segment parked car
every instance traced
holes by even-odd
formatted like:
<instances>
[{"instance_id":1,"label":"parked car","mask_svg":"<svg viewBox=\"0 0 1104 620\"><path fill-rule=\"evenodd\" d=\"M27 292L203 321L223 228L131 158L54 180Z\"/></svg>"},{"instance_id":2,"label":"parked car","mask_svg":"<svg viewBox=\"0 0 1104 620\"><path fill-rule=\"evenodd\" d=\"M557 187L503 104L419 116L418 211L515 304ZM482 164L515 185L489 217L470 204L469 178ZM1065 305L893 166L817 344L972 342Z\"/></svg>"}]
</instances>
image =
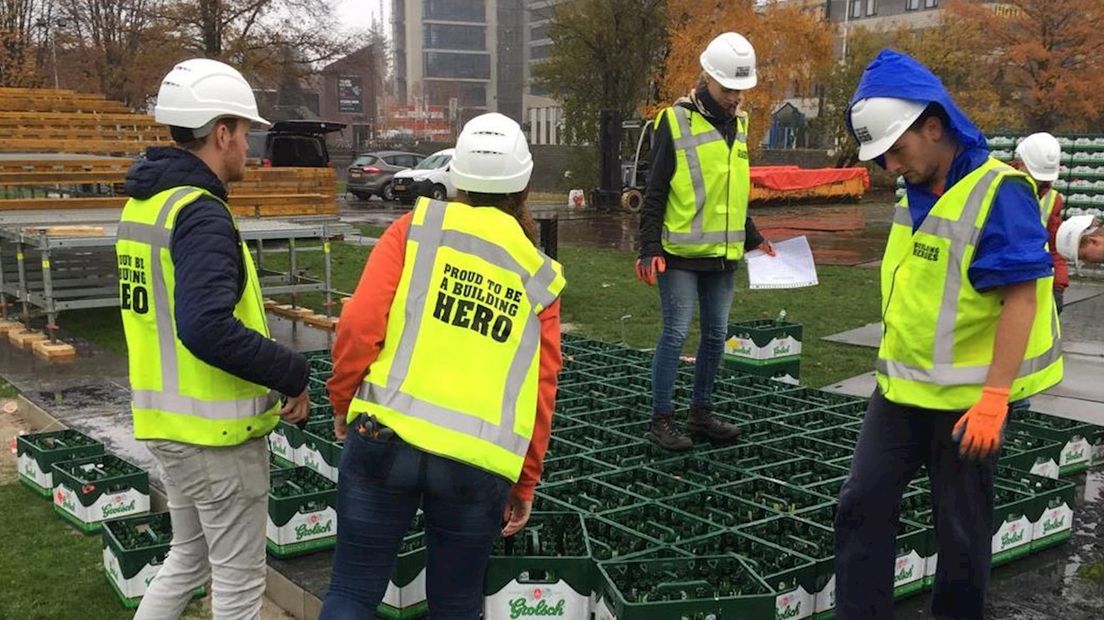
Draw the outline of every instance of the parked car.
<instances>
[{"instance_id":1,"label":"parked car","mask_svg":"<svg viewBox=\"0 0 1104 620\"><path fill-rule=\"evenodd\" d=\"M395 173L392 179L392 190L396 199L407 205L412 204L420 196L428 196L438 200L445 200L455 198L457 189L452 184L448 170L455 149L451 148L439 151L428 157L412 169Z\"/></svg>"},{"instance_id":2,"label":"parked car","mask_svg":"<svg viewBox=\"0 0 1104 620\"><path fill-rule=\"evenodd\" d=\"M268 130L258 130L250 131L247 137L249 148L248 157L267 167L328 167L331 162L325 138L326 134L342 130L347 126L343 123L313 120L275 121Z\"/></svg>"},{"instance_id":3,"label":"parked car","mask_svg":"<svg viewBox=\"0 0 1104 620\"><path fill-rule=\"evenodd\" d=\"M366 200L375 194L387 201L395 200L391 185L393 175L398 172L412 168L425 159L424 155L410 152L396 151L379 151L360 155L347 169L346 191L362 200Z\"/></svg>"}]
</instances>

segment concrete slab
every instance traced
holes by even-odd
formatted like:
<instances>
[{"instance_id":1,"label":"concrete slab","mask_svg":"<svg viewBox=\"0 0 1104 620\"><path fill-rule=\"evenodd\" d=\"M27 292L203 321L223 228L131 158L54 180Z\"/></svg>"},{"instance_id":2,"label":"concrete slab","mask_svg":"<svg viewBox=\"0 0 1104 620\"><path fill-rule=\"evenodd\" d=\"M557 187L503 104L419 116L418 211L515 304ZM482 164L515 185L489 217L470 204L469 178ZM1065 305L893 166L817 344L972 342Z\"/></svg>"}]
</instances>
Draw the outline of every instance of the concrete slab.
<instances>
[{"instance_id":1,"label":"concrete slab","mask_svg":"<svg viewBox=\"0 0 1104 620\"><path fill-rule=\"evenodd\" d=\"M822 340L858 346L878 348L882 332L882 326L881 322L866 324L862 327L823 337Z\"/></svg>"}]
</instances>

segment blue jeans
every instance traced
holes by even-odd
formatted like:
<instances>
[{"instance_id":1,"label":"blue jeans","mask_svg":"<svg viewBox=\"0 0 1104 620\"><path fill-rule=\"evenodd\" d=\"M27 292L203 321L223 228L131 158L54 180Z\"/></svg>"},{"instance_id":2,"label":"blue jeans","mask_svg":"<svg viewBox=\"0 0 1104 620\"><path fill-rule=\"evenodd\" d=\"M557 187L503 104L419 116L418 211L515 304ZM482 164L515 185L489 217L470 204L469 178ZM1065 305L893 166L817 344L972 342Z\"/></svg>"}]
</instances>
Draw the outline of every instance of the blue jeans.
<instances>
[{"instance_id":1,"label":"blue jeans","mask_svg":"<svg viewBox=\"0 0 1104 620\"><path fill-rule=\"evenodd\" d=\"M653 416L673 414L673 394L678 372L679 359L694 315L695 303L700 307L700 325L701 337L696 360L692 396L692 406L707 406L711 404L714 381L723 354L729 313L734 289L734 271L695 271L669 269L658 276L662 315L662 330L657 344L652 367Z\"/></svg>"},{"instance_id":2,"label":"blue jeans","mask_svg":"<svg viewBox=\"0 0 1104 620\"><path fill-rule=\"evenodd\" d=\"M503 527L503 513L510 485L505 478L450 459L423 452L397 438L377 439L361 433L368 424L368 416L360 415L350 426L339 468L337 541L330 587L320 615L321 620L371 619L384 596L401 541L421 505L426 523L426 589L430 615L436 620L475 620L481 616L483 604L483 578L492 548Z\"/></svg>"},{"instance_id":3,"label":"blue jeans","mask_svg":"<svg viewBox=\"0 0 1104 620\"><path fill-rule=\"evenodd\" d=\"M984 599L990 576L996 454L980 462L960 458L951 430L963 412L933 411L891 403L877 390L869 403L856 446L848 478L841 490L835 521L836 618L843 620L893 618L894 567L901 498L908 484L922 465L928 467L938 558L932 602L932 616L937 619L982 620L984 613Z\"/></svg>"}]
</instances>

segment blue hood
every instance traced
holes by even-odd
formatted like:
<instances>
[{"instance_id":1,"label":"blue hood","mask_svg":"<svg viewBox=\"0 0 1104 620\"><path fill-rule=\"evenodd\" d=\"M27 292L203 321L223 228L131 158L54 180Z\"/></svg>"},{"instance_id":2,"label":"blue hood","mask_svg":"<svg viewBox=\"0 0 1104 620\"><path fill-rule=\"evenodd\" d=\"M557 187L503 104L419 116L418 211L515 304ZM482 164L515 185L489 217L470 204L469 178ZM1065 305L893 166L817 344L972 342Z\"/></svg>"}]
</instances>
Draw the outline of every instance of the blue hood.
<instances>
[{"instance_id":1,"label":"blue hood","mask_svg":"<svg viewBox=\"0 0 1104 620\"><path fill-rule=\"evenodd\" d=\"M988 152L987 142L984 135L955 103L940 79L925 66L910 56L892 49L883 49L864 71L857 88L849 104L846 119L849 132L854 136L850 118L850 108L859 100L872 97L889 97L940 104L949 116L952 130L958 141L966 151L978 149ZM879 157L874 160L884 168L884 159Z\"/></svg>"}]
</instances>

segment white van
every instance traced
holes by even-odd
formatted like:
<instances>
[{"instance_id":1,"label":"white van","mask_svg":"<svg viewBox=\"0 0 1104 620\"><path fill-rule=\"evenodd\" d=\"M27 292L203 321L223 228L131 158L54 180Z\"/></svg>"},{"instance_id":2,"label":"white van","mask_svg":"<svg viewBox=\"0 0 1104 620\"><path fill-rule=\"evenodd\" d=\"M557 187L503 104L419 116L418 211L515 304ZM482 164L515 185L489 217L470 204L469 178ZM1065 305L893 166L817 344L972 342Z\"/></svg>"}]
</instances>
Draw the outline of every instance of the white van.
<instances>
[{"instance_id":1,"label":"white van","mask_svg":"<svg viewBox=\"0 0 1104 620\"><path fill-rule=\"evenodd\" d=\"M392 191L396 199L403 204L412 204L420 196L427 196L439 200L448 200L456 198L456 189L451 181L449 173L450 163L455 150L451 148L439 151L421 161L416 167L406 170L396 172L392 180Z\"/></svg>"}]
</instances>

